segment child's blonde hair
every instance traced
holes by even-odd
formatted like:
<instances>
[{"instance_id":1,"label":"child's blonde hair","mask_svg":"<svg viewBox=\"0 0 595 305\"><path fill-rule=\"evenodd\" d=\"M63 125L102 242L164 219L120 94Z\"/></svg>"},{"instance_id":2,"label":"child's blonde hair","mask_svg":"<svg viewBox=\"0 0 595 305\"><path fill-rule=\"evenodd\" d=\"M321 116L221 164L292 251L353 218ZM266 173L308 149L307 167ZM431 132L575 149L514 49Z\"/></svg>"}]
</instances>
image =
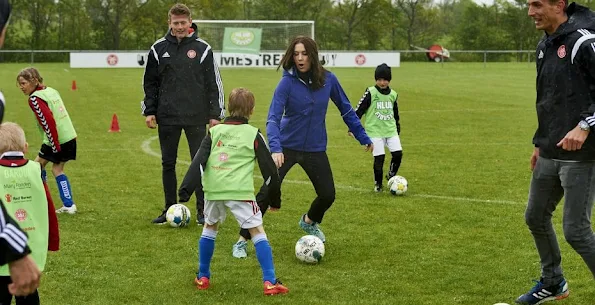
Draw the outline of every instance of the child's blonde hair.
<instances>
[{"instance_id":1,"label":"child's blonde hair","mask_svg":"<svg viewBox=\"0 0 595 305\"><path fill-rule=\"evenodd\" d=\"M22 69L17 76L16 80L18 85L19 79L20 77L24 78L26 81L35 83L36 81L37 85L39 85L43 84L43 79L37 69L32 67L27 67L29 68Z\"/></svg>"},{"instance_id":2,"label":"child's blonde hair","mask_svg":"<svg viewBox=\"0 0 595 305\"><path fill-rule=\"evenodd\" d=\"M24 131L18 124L11 122L6 122L1 124L0 125L0 154L10 151L14 151L25 152L26 148L26 140Z\"/></svg>"},{"instance_id":3,"label":"child's blonde hair","mask_svg":"<svg viewBox=\"0 0 595 305\"><path fill-rule=\"evenodd\" d=\"M232 90L229 97L228 108L231 117L240 117L249 118L254 108L255 104L255 98L252 92L245 88L240 87Z\"/></svg>"}]
</instances>

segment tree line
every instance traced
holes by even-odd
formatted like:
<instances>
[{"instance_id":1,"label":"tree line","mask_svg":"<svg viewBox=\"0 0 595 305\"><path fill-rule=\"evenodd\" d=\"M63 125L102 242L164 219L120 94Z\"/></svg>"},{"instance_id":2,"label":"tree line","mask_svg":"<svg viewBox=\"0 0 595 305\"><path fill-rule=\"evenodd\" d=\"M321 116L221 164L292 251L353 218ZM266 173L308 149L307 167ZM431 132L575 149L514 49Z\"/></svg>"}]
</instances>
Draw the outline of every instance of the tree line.
<instances>
[{"instance_id":1,"label":"tree line","mask_svg":"<svg viewBox=\"0 0 595 305\"><path fill-rule=\"evenodd\" d=\"M315 20L315 36L322 50L408 50L416 46L427 47L433 44L439 44L451 50L533 50L542 33L536 30L532 20L528 17L526 0L496 0L491 4L480 4L470 0L237 0L188 0L184 2L193 10L193 19L240 20ZM18 1L12 0L13 11L5 45L6 50L148 50L154 41L167 32L167 11L174 1L168 0L40 0ZM580 3L592 8L594 0L586 0ZM16 57L29 55L8 53L2 55Z\"/></svg>"}]
</instances>

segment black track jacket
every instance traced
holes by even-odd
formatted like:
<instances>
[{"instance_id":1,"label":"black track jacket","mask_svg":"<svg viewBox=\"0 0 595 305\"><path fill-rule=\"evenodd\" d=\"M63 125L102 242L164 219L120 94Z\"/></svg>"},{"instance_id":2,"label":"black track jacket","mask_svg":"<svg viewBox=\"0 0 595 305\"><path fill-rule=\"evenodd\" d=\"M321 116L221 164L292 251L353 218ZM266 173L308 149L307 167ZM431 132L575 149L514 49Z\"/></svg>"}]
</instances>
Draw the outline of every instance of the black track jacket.
<instances>
[{"instance_id":1,"label":"black track jacket","mask_svg":"<svg viewBox=\"0 0 595 305\"><path fill-rule=\"evenodd\" d=\"M538 121L538 127L533 139L533 144L540 149L540 156L549 159L571 160L578 161L595 160L595 89L595 13L585 7L572 3L567 8L568 21L559 26L557 30L551 35L545 35L539 43L536 50L537 70L536 86L537 90L536 106ZM591 127L591 131L581 149L577 151L566 151L556 145L568 132L575 128L581 119L587 121Z\"/></svg>"},{"instance_id":2,"label":"black track jacket","mask_svg":"<svg viewBox=\"0 0 595 305\"><path fill-rule=\"evenodd\" d=\"M168 125L206 125L210 119L222 119L224 115L224 96L222 82L217 64L214 59L211 47L208 43L196 36L196 25L192 24L193 33L186 37L179 43L169 30L165 36L154 43L148 55L143 84L145 96L141 103L142 115L156 115L157 124Z\"/></svg>"}]
</instances>

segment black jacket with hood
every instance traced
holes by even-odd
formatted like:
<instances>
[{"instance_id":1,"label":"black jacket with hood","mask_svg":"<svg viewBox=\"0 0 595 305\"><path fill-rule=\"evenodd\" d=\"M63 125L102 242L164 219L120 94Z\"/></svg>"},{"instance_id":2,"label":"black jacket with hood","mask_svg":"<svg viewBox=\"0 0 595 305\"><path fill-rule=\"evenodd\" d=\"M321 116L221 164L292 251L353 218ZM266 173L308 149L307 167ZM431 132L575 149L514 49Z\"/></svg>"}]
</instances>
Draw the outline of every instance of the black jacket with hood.
<instances>
[{"instance_id":1,"label":"black jacket with hood","mask_svg":"<svg viewBox=\"0 0 595 305\"><path fill-rule=\"evenodd\" d=\"M210 119L222 119L224 115L224 97L222 81L211 47L207 42L197 37L196 25L192 24L193 32L178 43L177 38L171 34L171 28L165 36L154 43L149 52L143 82L145 97L141 103L142 115L156 115L157 124L168 125L206 125Z\"/></svg>"},{"instance_id":2,"label":"black jacket with hood","mask_svg":"<svg viewBox=\"0 0 595 305\"><path fill-rule=\"evenodd\" d=\"M536 81L537 93L536 105L538 121L538 127L533 139L533 144L540 149L540 156L545 158L554 159L580 161L595 160L595 138L593 134L595 123L595 33L595 13L585 7L572 3L567 8L568 21L559 26L552 35L545 35L538 44L536 52L537 64L537 77ZM586 120L592 129L581 149L576 151L565 151L561 147L557 147L557 143L570 131L576 127L580 120Z\"/></svg>"}]
</instances>

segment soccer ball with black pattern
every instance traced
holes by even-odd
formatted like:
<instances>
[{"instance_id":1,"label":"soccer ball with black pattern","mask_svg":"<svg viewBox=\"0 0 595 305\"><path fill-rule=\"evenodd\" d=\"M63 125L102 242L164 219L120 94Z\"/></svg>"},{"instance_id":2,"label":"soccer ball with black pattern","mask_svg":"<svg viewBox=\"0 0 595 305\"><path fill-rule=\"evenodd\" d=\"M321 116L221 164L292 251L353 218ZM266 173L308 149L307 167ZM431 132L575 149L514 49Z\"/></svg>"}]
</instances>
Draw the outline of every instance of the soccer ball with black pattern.
<instances>
[{"instance_id":1,"label":"soccer ball with black pattern","mask_svg":"<svg viewBox=\"0 0 595 305\"><path fill-rule=\"evenodd\" d=\"M407 192L408 188L408 183L406 179L404 177L396 175L389 179L388 183L387 184L389 190L392 195L403 195Z\"/></svg>"},{"instance_id":2,"label":"soccer ball with black pattern","mask_svg":"<svg viewBox=\"0 0 595 305\"><path fill-rule=\"evenodd\" d=\"M166 219L168 224L172 227L185 227L190 223L191 215L189 208L182 204L174 204L167 210L166 215Z\"/></svg>"},{"instance_id":3,"label":"soccer ball with black pattern","mask_svg":"<svg viewBox=\"0 0 595 305\"><path fill-rule=\"evenodd\" d=\"M307 235L300 238L297 242L295 246L295 252L297 259L303 262L308 263L315 264L321 261L325 253L325 248L324 244L321 239L313 235Z\"/></svg>"}]
</instances>

